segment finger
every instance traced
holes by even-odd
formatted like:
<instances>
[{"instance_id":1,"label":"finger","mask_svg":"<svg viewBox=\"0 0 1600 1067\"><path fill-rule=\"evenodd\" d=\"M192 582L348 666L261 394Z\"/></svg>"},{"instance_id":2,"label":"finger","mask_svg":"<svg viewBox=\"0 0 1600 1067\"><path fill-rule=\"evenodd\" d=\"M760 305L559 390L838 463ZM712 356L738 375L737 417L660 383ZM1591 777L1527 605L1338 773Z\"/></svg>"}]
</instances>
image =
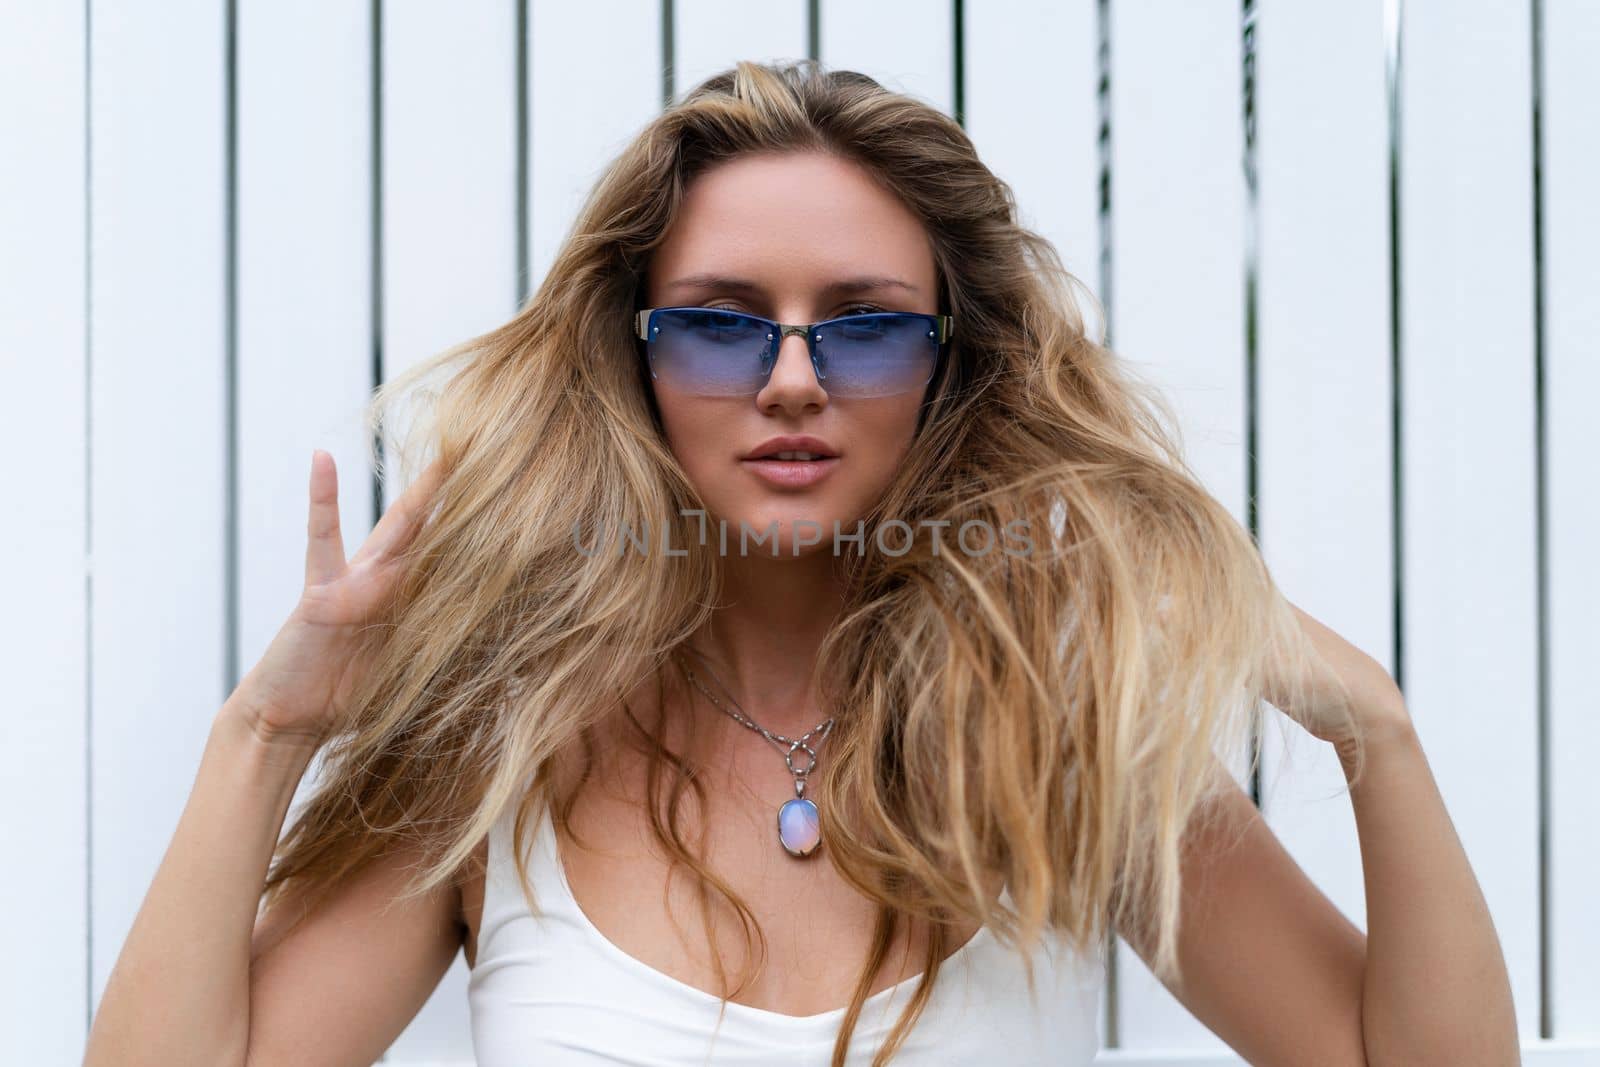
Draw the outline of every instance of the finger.
<instances>
[{"instance_id":1,"label":"finger","mask_svg":"<svg viewBox=\"0 0 1600 1067\"><path fill-rule=\"evenodd\" d=\"M305 573L307 586L337 578L346 568L338 505L336 468L332 455L319 449L313 452L309 489L310 497Z\"/></svg>"},{"instance_id":2,"label":"finger","mask_svg":"<svg viewBox=\"0 0 1600 1067\"><path fill-rule=\"evenodd\" d=\"M366 544L362 546L362 553L382 558L396 555L403 550L415 535L429 511L432 499L443 477L443 464L435 459L388 509Z\"/></svg>"},{"instance_id":3,"label":"finger","mask_svg":"<svg viewBox=\"0 0 1600 1067\"><path fill-rule=\"evenodd\" d=\"M443 477L442 461L436 459L422 473L389 507L357 553L353 563L371 557L379 558L397 553L404 548L419 527L428 510L428 503Z\"/></svg>"}]
</instances>

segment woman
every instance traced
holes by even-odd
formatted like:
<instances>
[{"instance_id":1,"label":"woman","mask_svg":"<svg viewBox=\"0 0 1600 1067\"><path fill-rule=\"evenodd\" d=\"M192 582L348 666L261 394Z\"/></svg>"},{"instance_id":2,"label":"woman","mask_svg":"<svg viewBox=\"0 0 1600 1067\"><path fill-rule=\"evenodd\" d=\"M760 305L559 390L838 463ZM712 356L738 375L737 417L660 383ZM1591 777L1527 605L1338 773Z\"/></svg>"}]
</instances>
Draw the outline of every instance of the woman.
<instances>
[{"instance_id":1,"label":"woman","mask_svg":"<svg viewBox=\"0 0 1600 1067\"><path fill-rule=\"evenodd\" d=\"M1248 537L1186 470L1149 393L1085 333L1071 278L950 118L854 73L739 63L649 124L600 180L539 291L514 319L383 390L382 410L434 370L454 370L403 447L431 462L347 563L340 537L331 457L313 457L305 592L298 608L217 716L191 799L99 1007L87 1062L369 1064L386 1049L465 947L479 1063L1087 1063L1094 1055L1102 947L1115 927L1186 1005L1255 1064L1513 1062L1516 1037L1499 945L1392 682L1377 664L1282 600ZM1337 748L1354 782L1377 951L1303 878L1225 769L1249 738L1264 697ZM314 755L322 758L318 790L275 849L290 797ZM1420 888L1446 902L1412 914Z\"/></svg>"}]
</instances>

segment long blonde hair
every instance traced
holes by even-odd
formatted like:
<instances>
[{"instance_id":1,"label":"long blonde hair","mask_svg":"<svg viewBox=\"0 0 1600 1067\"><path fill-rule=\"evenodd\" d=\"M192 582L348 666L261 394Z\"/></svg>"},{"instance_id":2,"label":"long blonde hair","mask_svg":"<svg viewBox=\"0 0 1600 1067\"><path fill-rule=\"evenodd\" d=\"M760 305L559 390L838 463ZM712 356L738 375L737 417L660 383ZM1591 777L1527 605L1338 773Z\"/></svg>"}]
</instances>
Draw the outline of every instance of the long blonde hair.
<instances>
[{"instance_id":1,"label":"long blonde hair","mask_svg":"<svg viewBox=\"0 0 1600 1067\"><path fill-rule=\"evenodd\" d=\"M310 902L399 842L427 856L408 891L422 894L457 876L497 818L513 804L515 841L545 809L565 827L576 791L545 771L574 745L591 755L595 726L709 619L722 579L714 552L577 552L573 530L672 529L672 544L694 544L692 510L705 507L662 438L631 328L650 254L677 215L687 184L705 168L750 152L827 152L859 164L924 220L941 281L941 308L959 324L905 464L865 524L890 516L909 523L1027 525L1030 552L939 552L924 537L892 555L867 536L847 558L848 599L815 664L834 728L811 793L820 803L827 857L846 881L879 905L875 935L833 1050L837 1067L900 921L930 924L923 978L873 1063L886 1063L924 1008L956 922L979 920L1023 954L1048 928L1097 955L1112 928L1153 930L1157 974L1175 976L1181 836L1249 743L1260 717L1267 657L1302 654L1298 628L1249 535L1185 466L1170 409L1086 330L1079 301L1094 301L1045 239L1020 224L1011 188L982 163L960 125L936 109L854 72L744 62L703 82L647 125L602 173L538 290L510 321L441 354L379 390L367 415L407 471L436 459L446 472L384 624L368 629L370 662L350 720L319 752L318 785L279 844L262 894ZM685 789L704 792L687 761L658 742L650 750L649 807L654 836L766 944L748 906L684 844L678 818ZM1012 907L982 891L986 873L1002 874ZM520 847L514 861L530 909L537 910Z\"/></svg>"}]
</instances>

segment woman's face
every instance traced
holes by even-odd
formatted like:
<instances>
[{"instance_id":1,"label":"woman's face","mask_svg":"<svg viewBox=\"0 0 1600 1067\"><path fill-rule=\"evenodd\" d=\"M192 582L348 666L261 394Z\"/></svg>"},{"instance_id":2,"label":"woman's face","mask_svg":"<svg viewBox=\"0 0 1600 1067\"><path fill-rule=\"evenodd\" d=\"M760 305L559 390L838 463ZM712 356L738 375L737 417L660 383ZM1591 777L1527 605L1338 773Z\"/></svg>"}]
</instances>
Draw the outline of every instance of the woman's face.
<instances>
[{"instance_id":1,"label":"woman's face","mask_svg":"<svg viewBox=\"0 0 1600 1067\"><path fill-rule=\"evenodd\" d=\"M937 313L936 268L925 229L909 209L854 164L823 154L797 153L738 158L701 173L688 186L679 216L655 253L647 277L646 307L686 306L728 308L798 325L871 310ZM669 446L717 520L727 523L726 554L739 555L740 522L761 537L777 522L779 555L794 555L797 520L810 520L800 528L800 554L833 553L834 522L845 536L885 491L912 442L924 389L877 397L830 397L815 375L804 336L785 336L769 377L755 396L707 396L677 392L665 380L651 380ZM806 461L751 459L778 435L811 435L836 457L800 470ZM746 553L771 557L774 546L751 538ZM707 544L718 545L716 526L707 527Z\"/></svg>"}]
</instances>

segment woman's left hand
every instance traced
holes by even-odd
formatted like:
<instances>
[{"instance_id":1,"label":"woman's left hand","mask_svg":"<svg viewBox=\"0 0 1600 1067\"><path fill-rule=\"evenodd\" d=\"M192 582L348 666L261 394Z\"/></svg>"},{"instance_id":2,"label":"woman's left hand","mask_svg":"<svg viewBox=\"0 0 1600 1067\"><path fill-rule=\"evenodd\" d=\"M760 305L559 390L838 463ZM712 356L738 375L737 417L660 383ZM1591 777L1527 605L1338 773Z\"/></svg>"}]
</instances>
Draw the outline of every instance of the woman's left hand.
<instances>
[{"instance_id":1,"label":"woman's left hand","mask_svg":"<svg viewBox=\"0 0 1600 1067\"><path fill-rule=\"evenodd\" d=\"M1268 701L1303 725L1311 734L1334 745L1343 754L1353 742L1341 709L1348 692L1349 708L1363 735L1397 729L1410 730L1412 722L1401 691L1388 671L1376 660L1290 602L1291 607L1317 656L1308 657L1305 667L1311 677L1296 680L1285 673L1291 666L1281 662L1274 664L1263 693ZM1301 693L1302 706L1288 706L1289 694Z\"/></svg>"}]
</instances>

